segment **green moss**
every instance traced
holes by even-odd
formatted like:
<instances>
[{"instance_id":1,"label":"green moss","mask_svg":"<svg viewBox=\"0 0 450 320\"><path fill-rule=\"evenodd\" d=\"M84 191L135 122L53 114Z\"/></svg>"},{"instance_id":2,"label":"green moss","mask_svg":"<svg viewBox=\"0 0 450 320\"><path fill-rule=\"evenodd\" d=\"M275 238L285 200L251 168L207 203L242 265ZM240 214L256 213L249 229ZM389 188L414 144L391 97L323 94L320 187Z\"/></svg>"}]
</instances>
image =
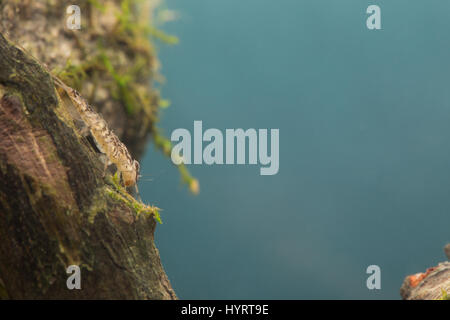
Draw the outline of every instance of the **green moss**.
<instances>
[{"instance_id":1,"label":"green moss","mask_svg":"<svg viewBox=\"0 0 450 320\"><path fill-rule=\"evenodd\" d=\"M86 63L77 65L72 63L73 62L69 59L66 64L61 70L56 69L51 72L56 75L63 81L69 84L74 88L78 90L82 88L83 83L87 78L86 70L91 66L91 63Z\"/></svg>"},{"instance_id":2,"label":"green moss","mask_svg":"<svg viewBox=\"0 0 450 320\"><path fill-rule=\"evenodd\" d=\"M166 44L173 45L178 44L179 40L178 37L171 35L167 34L161 30L158 29L150 26L145 29L147 34L151 37L159 40L165 43Z\"/></svg>"},{"instance_id":3,"label":"green moss","mask_svg":"<svg viewBox=\"0 0 450 320\"><path fill-rule=\"evenodd\" d=\"M9 299L9 296L7 292L4 284L2 280L0 278L0 299L3 300Z\"/></svg>"},{"instance_id":4,"label":"green moss","mask_svg":"<svg viewBox=\"0 0 450 320\"><path fill-rule=\"evenodd\" d=\"M112 91L117 93L114 97L122 102L128 115L133 115L136 111L138 109L139 105L135 98L134 91L134 87L132 83L132 75L125 73L119 73L113 66L108 56L104 52L99 55L99 58L103 65L114 80L118 91Z\"/></svg>"},{"instance_id":5,"label":"green moss","mask_svg":"<svg viewBox=\"0 0 450 320\"><path fill-rule=\"evenodd\" d=\"M87 0L88 4L102 12L102 13L105 12L106 9L104 5L98 0Z\"/></svg>"},{"instance_id":6,"label":"green moss","mask_svg":"<svg viewBox=\"0 0 450 320\"><path fill-rule=\"evenodd\" d=\"M182 182L186 184L191 192L194 194L199 194L199 184L198 180L193 177L192 176L187 168L184 164L181 164L176 166L178 168L181 178ZM170 140L164 136L162 134L158 129L155 129L153 133L153 137L155 145L163 154L170 158L171 156L172 144Z\"/></svg>"},{"instance_id":7,"label":"green moss","mask_svg":"<svg viewBox=\"0 0 450 320\"><path fill-rule=\"evenodd\" d=\"M117 173L113 176L106 179L112 188L107 187L105 191L107 195L111 198L116 201L124 204L134 211L137 216L144 214L151 216L153 216L156 221L162 224L162 221L159 214L160 209L154 206L148 205L138 201L131 196L124 187L121 186L118 175Z\"/></svg>"},{"instance_id":8,"label":"green moss","mask_svg":"<svg viewBox=\"0 0 450 320\"><path fill-rule=\"evenodd\" d=\"M450 300L450 296L448 294L446 290L441 288L442 296L439 300Z\"/></svg>"},{"instance_id":9,"label":"green moss","mask_svg":"<svg viewBox=\"0 0 450 320\"><path fill-rule=\"evenodd\" d=\"M103 212L106 210L107 206L106 199L105 201L104 192L107 190L102 189L101 191L96 193L96 194L93 198L92 204L88 211L88 223L93 224L98 213Z\"/></svg>"},{"instance_id":10,"label":"green moss","mask_svg":"<svg viewBox=\"0 0 450 320\"><path fill-rule=\"evenodd\" d=\"M169 107L171 105L171 101L167 99L162 99L160 98L158 102L158 106L163 109L165 109Z\"/></svg>"}]
</instances>

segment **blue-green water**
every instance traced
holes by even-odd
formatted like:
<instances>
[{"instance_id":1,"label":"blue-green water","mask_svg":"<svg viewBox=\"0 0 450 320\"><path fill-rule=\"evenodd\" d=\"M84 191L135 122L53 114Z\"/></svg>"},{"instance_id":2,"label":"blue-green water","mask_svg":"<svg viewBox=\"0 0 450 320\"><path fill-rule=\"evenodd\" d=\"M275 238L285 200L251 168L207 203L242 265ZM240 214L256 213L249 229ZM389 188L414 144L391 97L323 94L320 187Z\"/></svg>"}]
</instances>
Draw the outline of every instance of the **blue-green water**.
<instances>
[{"instance_id":1,"label":"blue-green water","mask_svg":"<svg viewBox=\"0 0 450 320\"><path fill-rule=\"evenodd\" d=\"M190 170L201 181L201 194L194 198L180 183L178 172L167 159L151 148L143 160L143 173L153 175L153 181L139 183L144 199L163 208L162 217L164 224L157 227L156 240L165 269L179 297L186 299L207 299L252 298L256 299L351 298L399 298L399 289L405 275L422 271L444 259L442 248L450 239L450 19L450 2L446 0L419 1L283 0L166 0L167 7L179 11L181 18L163 28L181 39L175 47L160 46L159 55L167 82L161 91L173 103L164 113L160 125L168 136L176 128L192 129L194 120L202 120L204 128L280 128L280 172L274 176L259 176L259 166L189 166ZM366 28L366 8L371 4L380 5L382 14L382 30L370 31ZM381 266L381 290L369 291L366 286L366 267L372 264Z\"/></svg>"}]
</instances>

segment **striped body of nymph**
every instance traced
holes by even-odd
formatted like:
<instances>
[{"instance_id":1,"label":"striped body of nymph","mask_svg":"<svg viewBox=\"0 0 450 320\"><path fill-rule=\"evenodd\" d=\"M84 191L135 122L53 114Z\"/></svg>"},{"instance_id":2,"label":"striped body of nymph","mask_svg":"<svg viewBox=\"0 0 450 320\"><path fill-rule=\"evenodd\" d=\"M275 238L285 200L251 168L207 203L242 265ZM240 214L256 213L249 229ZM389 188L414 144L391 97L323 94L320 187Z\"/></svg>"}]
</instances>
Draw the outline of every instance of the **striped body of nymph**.
<instances>
[{"instance_id":1,"label":"striped body of nymph","mask_svg":"<svg viewBox=\"0 0 450 320\"><path fill-rule=\"evenodd\" d=\"M106 156L107 160L106 166L111 164L115 164L124 184L126 187L135 186L137 191L137 183L139 176L140 165L138 161L132 158L127 148L113 132L109 128L106 122L81 96L76 90L65 84L58 78L53 76L54 82L65 91L77 110L81 118L88 128L100 152Z\"/></svg>"}]
</instances>

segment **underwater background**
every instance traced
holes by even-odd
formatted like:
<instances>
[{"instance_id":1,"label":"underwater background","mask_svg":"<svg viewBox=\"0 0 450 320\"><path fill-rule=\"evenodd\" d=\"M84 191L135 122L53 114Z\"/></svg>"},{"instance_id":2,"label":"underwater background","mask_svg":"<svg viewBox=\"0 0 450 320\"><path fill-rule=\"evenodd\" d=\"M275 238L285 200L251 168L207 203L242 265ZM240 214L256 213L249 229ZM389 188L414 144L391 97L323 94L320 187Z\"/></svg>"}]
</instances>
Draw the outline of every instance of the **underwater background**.
<instances>
[{"instance_id":1,"label":"underwater background","mask_svg":"<svg viewBox=\"0 0 450 320\"><path fill-rule=\"evenodd\" d=\"M448 17L450 2L443 0L424 1L276 0L165 0L167 7L179 12L180 18L165 25L164 30L179 37L180 41L176 46L159 45L158 52L167 81L162 87L162 95L171 101L159 124L168 137L175 128L193 129L193 120L203 120L203 129L218 128L224 132L226 128L280 128L280 170L276 176L259 176L259 165L189 165L190 172L200 181L201 193L193 197L180 182L179 174L168 159L150 146L142 162L142 173L151 176L152 181L140 181L143 200L162 208L163 225L158 225L155 238L165 269L178 296L187 299L399 299L399 289L406 275L422 271L444 260L443 247L450 239L450 21ZM366 8L373 3L381 7L382 30L368 31ZM366 268L373 264L381 266L381 290L368 290Z\"/></svg>"}]
</instances>

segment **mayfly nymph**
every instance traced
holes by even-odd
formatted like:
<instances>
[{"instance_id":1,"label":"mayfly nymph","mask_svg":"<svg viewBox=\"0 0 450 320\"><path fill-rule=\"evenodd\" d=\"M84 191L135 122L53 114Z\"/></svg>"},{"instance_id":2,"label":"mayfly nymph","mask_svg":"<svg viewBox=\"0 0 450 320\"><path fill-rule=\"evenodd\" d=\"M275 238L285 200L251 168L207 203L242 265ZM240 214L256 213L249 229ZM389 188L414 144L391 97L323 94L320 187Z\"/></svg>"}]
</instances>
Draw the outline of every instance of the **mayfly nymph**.
<instances>
[{"instance_id":1,"label":"mayfly nymph","mask_svg":"<svg viewBox=\"0 0 450 320\"><path fill-rule=\"evenodd\" d=\"M82 120L84 121L93 137L100 152L106 155L107 161L106 165L115 164L125 186L128 187L133 185L137 188L137 182L139 175L140 166L138 161L134 160L131 156L127 148L113 132L109 128L105 120L97 113L93 109L81 96L76 90L65 84L58 78L52 75L55 82L58 85L66 92L68 96L75 106Z\"/></svg>"}]
</instances>

